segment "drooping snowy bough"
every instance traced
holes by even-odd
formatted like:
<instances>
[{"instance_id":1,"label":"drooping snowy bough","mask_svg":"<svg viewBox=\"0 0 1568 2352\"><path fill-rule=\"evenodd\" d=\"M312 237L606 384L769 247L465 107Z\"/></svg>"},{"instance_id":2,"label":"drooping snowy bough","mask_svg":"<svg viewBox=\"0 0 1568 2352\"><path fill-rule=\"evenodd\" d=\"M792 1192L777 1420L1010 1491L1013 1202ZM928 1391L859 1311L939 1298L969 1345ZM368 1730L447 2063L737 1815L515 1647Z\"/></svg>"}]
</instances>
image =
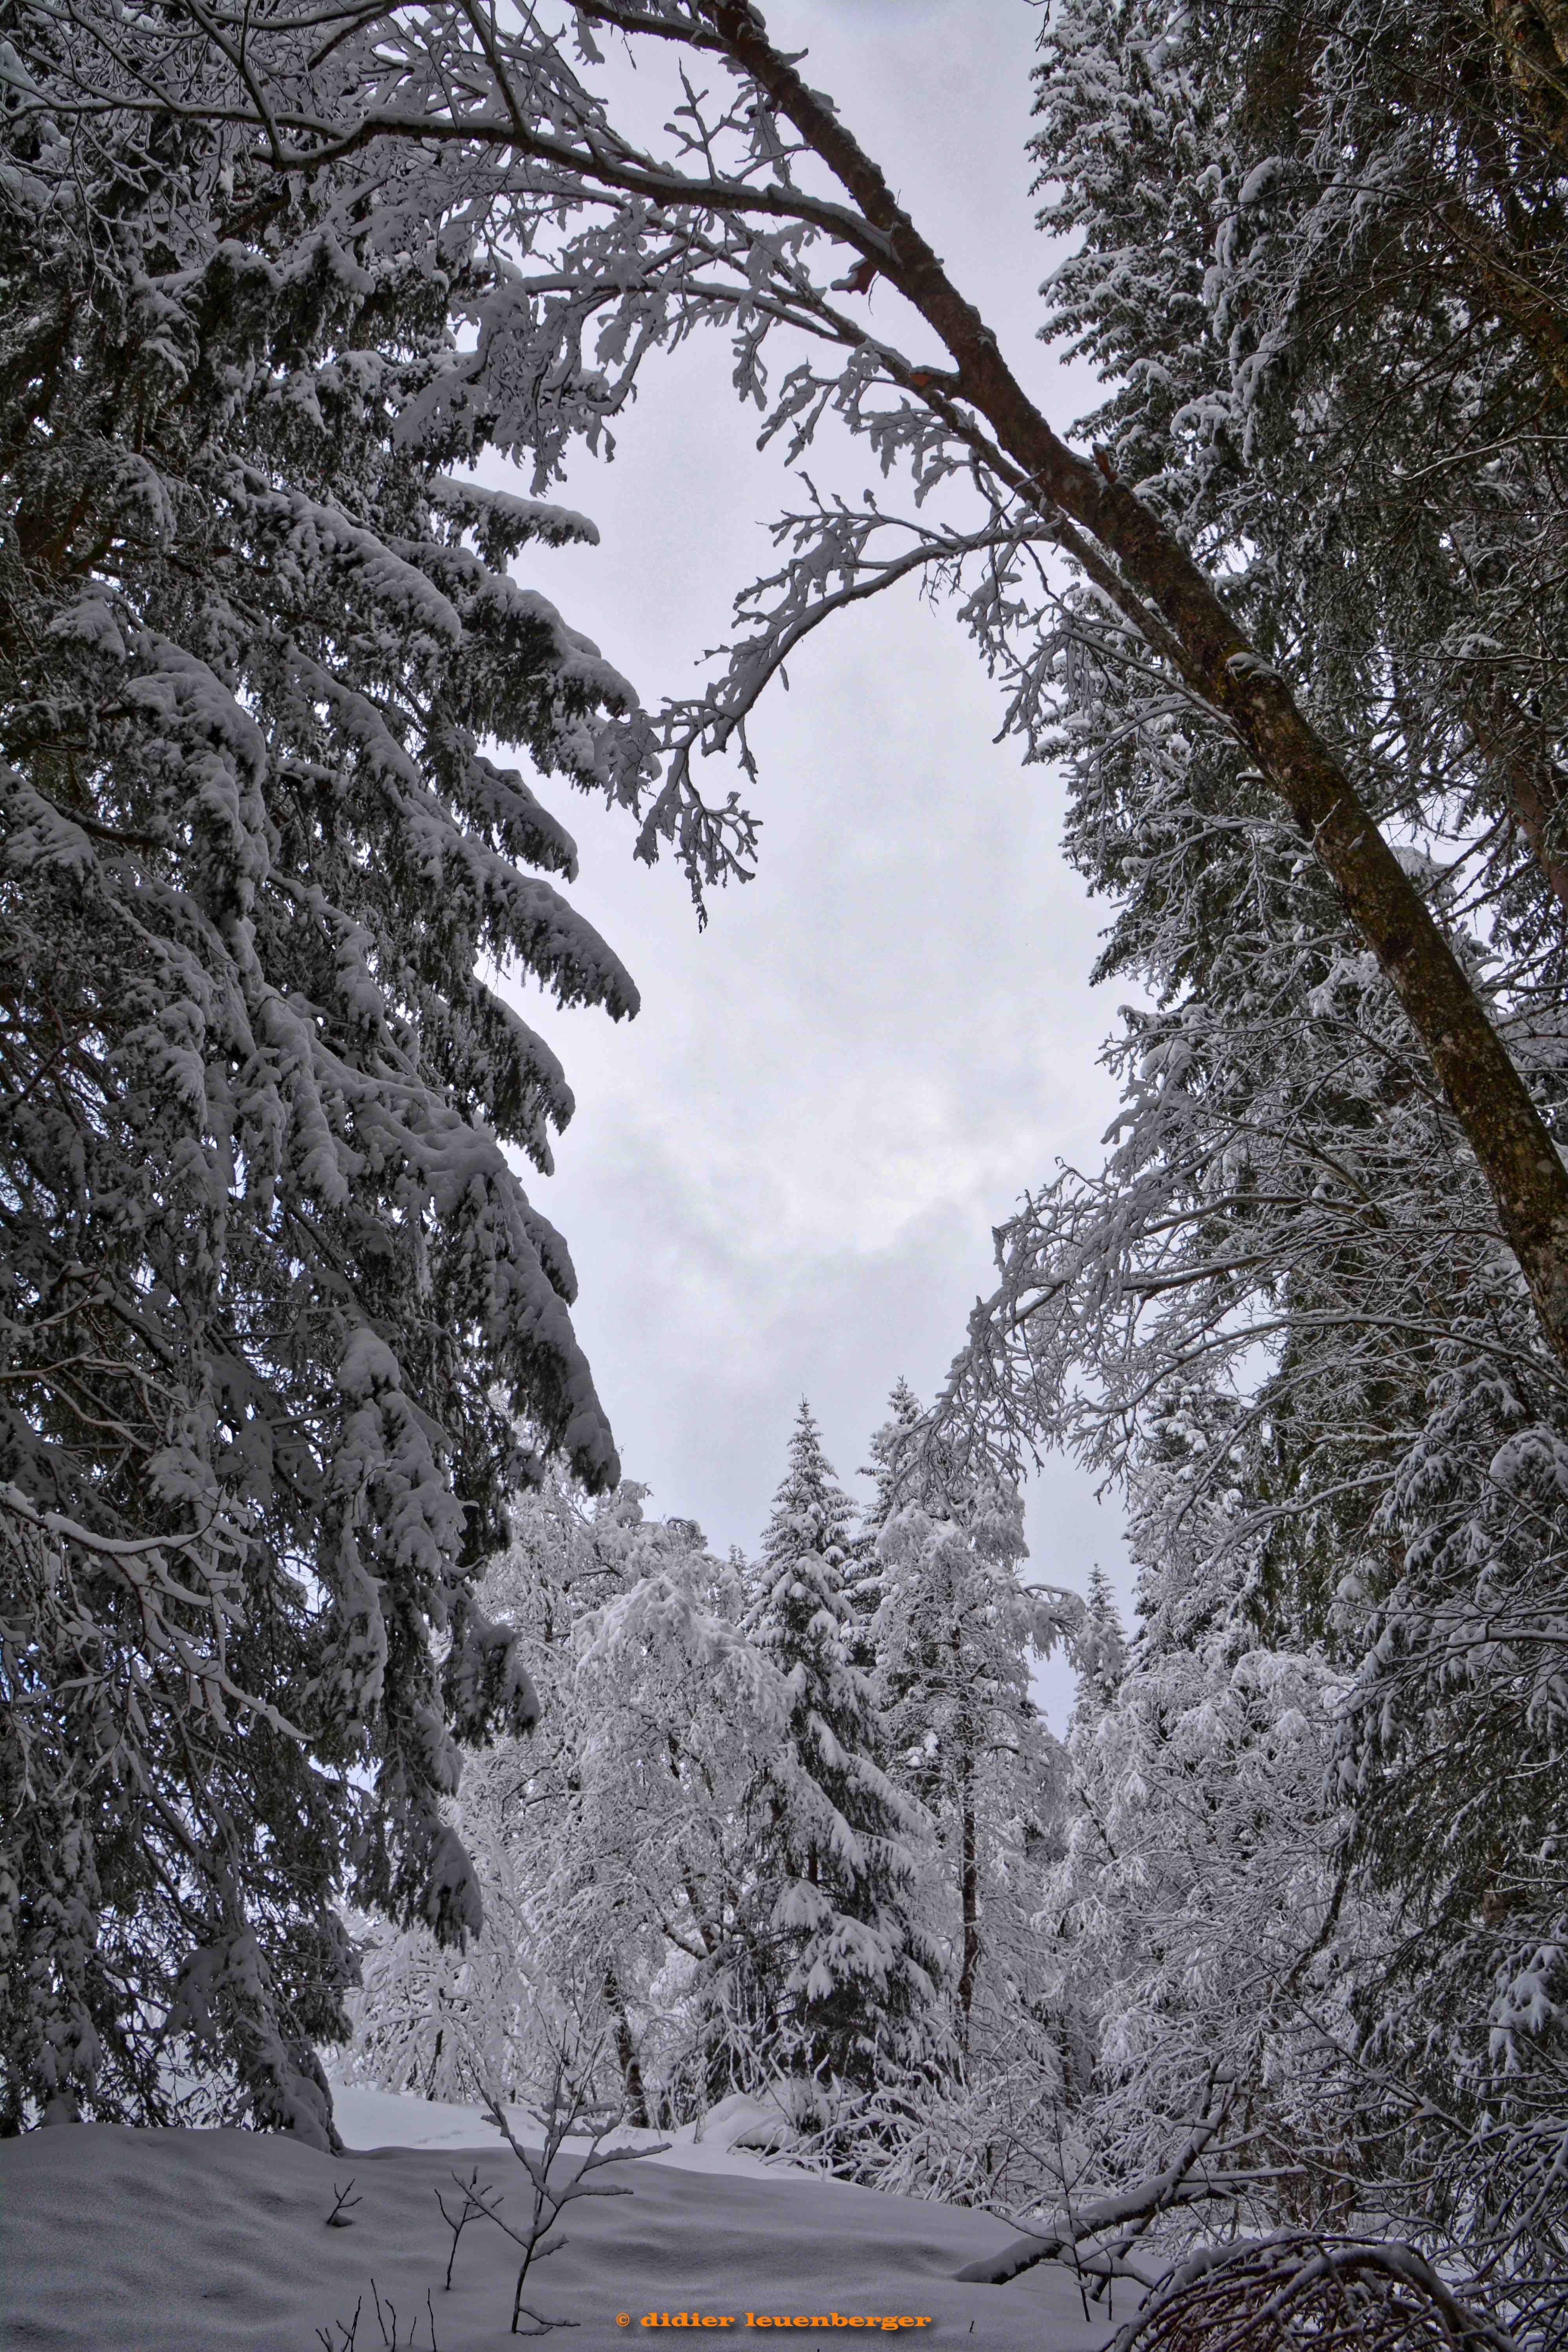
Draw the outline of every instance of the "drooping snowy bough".
<instances>
[{"instance_id":1,"label":"drooping snowy bough","mask_svg":"<svg viewBox=\"0 0 1568 2352\"><path fill-rule=\"evenodd\" d=\"M471 1576L505 1537L504 1496L529 1475L517 1412L595 1488L619 1475L611 1435L571 1325L572 1261L518 1181L520 1153L543 1171L573 1101L557 1058L487 977L510 966L565 1003L636 1012L630 977L558 888L576 869L570 835L490 745L635 808L653 765L633 689L539 593L510 576L510 559L595 535L580 515L487 488L471 469L507 439L509 356L471 331L510 267L479 209L421 168L279 175L248 139L191 118L229 88L225 56L161 48L169 23L20 10L0 51L0 2130L42 2114L169 2118L181 2048L243 2093L252 2118L326 2142L332 2126L312 2042L337 2036L354 1962L331 1905L337 1888L453 1937L478 1920L474 1872L442 1813L466 1743L530 1722L536 1703L511 1642L473 1606ZM80 103L81 51L108 80Z\"/></svg>"}]
</instances>

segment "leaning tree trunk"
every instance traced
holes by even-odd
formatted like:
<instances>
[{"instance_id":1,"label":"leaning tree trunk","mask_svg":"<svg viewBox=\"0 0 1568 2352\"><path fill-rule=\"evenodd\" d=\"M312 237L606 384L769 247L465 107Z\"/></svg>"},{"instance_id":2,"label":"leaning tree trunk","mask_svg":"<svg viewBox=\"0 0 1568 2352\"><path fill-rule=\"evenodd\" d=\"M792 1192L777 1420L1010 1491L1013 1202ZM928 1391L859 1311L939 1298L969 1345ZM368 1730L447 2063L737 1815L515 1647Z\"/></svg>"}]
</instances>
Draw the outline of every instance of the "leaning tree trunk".
<instances>
[{"instance_id":1,"label":"leaning tree trunk","mask_svg":"<svg viewBox=\"0 0 1568 2352\"><path fill-rule=\"evenodd\" d=\"M1152 510L1104 464L1079 457L1055 433L1008 369L994 334L959 290L842 120L772 44L750 0L698 0L701 13L734 59L807 141L856 201L867 227L862 254L923 316L955 362L956 374L911 383L1058 528L1059 539L1183 681L1231 725L1336 885L1351 918L1399 999L1482 1171L1553 1354L1568 1369L1568 1170L1458 961L1345 772L1276 670L1253 649L1203 571ZM995 444L958 410L959 402L984 419Z\"/></svg>"},{"instance_id":2,"label":"leaning tree trunk","mask_svg":"<svg viewBox=\"0 0 1568 2352\"><path fill-rule=\"evenodd\" d=\"M1493 0L1492 22L1509 75L1523 95L1542 131L1559 150L1568 156L1568 0Z\"/></svg>"}]
</instances>

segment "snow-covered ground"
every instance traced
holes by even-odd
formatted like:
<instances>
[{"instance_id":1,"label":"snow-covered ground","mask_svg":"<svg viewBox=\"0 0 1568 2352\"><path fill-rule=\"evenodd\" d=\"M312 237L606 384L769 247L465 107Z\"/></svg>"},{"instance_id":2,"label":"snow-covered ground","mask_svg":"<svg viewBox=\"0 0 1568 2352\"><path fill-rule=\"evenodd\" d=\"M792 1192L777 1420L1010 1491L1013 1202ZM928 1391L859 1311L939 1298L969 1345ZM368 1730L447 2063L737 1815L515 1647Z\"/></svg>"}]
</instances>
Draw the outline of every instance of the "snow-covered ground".
<instances>
[{"instance_id":1,"label":"snow-covered ground","mask_svg":"<svg viewBox=\"0 0 1568 2352\"><path fill-rule=\"evenodd\" d=\"M433 2352L500 2352L508 2345L513 2249L496 2229L476 2221L462 2239L450 2293L441 2287L450 2241L434 2202L438 2189L455 2209L454 2168L504 2189L511 2217L525 2204L521 2169L475 2111L350 2087L337 2093L338 2125L355 2153L334 2161L286 2138L237 2132L142 2132L100 2125L48 2129L0 2144L0 2347L29 2352L316 2352L317 2332L360 2311L354 2352L388 2352L395 2307L396 2347ZM631 2196L583 2201L567 2210L567 2243L530 2276L531 2299L544 2314L577 2324L561 2341L576 2352L672 2338L641 2325L650 2313L732 2320L704 2334L770 2340L755 2319L905 2320L873 2331L978 2352L1094 2352L1112 2332L1100 2317L1086 2326L1075 2281L1043 2265L1004 2288L958 2283L953 2273L1010 2239L1005 2223L960 2209L888 2197L769 2165L730 2142L757 2130L758 2113L730 2105L664 2155L609 2173ZM795 2326L791 2342L820 2348L866 2337L867 2327ZM335 2191L354 2181L352 2227L327 2228Z\"/></svg>"},{"instance_id":2,"label":"snow-covered ground","mask_svg":"<svg viewBox=\"0 0 1568 2352\"><path fill-rule=\"evenodd\" d=\"M817 2179L767 2155L784 2121L763 2103L734 2095L712 2108L699 2125L686 2125L668 2136L628 2126L607 2136L605 2147L659 2148L658 2161L689 2171L724 2173L731 2177ZM501 2137L477 2106L421 2099L358 2084L333 2084L334 2113L340 2133L349 2147L463 2150L503 2147ZM512 2109L509 2116L520 2139L537 2142L538 2129L522 2109Z\"/></svg>"}]
</instances>

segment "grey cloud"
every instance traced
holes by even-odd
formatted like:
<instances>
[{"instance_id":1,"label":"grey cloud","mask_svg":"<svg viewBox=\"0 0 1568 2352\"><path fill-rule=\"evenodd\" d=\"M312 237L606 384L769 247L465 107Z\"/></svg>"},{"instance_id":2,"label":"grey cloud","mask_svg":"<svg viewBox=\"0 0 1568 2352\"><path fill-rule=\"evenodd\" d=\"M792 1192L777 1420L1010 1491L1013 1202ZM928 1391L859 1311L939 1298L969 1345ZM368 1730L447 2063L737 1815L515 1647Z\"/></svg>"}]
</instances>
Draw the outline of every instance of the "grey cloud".
<instances>
[{"instance_id":1,"label":"grey cloud","mask_svg":"<svg viewBox=\"0 0 1568 2352\"><path fill-rule=\"evenodd\" d=\"M804 646L752 728L762 774L751 795L764 819L759 878L718 898L700 938L679 875L633 865L627 824L582 802L564 811L584 851L577 900L628 962L643 991L644 1013L629 1029L529 1005L563 1057L580 1105L540 1203L568 1234L584 1285L578 1319L631 1474L653 1485L658 1508L692 1513L716 1541L754 1543L779 1475L795 1403L808 1390L841 1473L854 1472L895 1376L929 1394L961 1339L970 1305L990 1279L990 1228L1059 1158L1096 1165L1113 1094L1094 1056L1117 1008L1087 986L1102 919L1059 858L1060 788L994 737L1001 706L953 621L907 593L847 617ZM1063 424L1089 396L1033 339L1037 285L1050 257L1033 231L1025 148L1035 14L1020 0L951 0L917 8L773 0L774 27L813 40L813 75L844 107ZM564 493L600 524L601 545L539 556L527 573L653 700L687 688L705 649L727 633L730 597L771 559L764 521L797 490L732 400L723 341L710 337L647 377L613 466L578 466ZM1037 1573L1080 1584L1095 1557L1121 1572L1120 1519L1059 1462L1037 1481L1030 1516ZM823 448L820 478L851 490L871 473L864 454Z\"/></svg>"}]
</instances>

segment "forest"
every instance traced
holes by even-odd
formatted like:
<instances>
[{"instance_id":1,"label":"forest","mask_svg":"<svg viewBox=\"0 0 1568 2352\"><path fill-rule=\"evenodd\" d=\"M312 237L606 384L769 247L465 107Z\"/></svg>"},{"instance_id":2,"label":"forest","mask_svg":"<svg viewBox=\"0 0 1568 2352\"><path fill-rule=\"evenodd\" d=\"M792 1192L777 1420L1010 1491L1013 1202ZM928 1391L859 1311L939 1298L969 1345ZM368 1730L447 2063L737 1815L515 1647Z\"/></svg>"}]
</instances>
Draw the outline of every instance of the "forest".
<instances>
[{"instance_id":1,"label":"forest","mask_svg":"<svg viewBox=\"0 0 1568 2352\"><path fill-rule=\"evenodd\" d=\"M1028 149L1041 259L1016 312L1097 397L1069 429L1044 412L858 129L856 89L817 89L785 0L0 0L0 2141L78 2123L277 2133L335 2157L342 2085L479 2104L565 2095L659 2134L744 2108L756 2147L829 2180L994 2215L1121 2310L1127 2351L1400 2346L1543 2352L1568 2340L1568 19L1563 0L1062 0L1038 6ZM617 1444L575 1327L573 1255L537 1202L574 1104L548 1008L636 1016L637 982L578 904L574 793L613 813L629 856L678 867L700 925L767 857L756 709L851 609L915 589L971 642L1020 772L1064 781L1063 858L1104 919L1095 970L1125 1000L1102 1051L1120 1099L1098 1166L1019 1167L942 1384L865 1398L865 1462L834 1464L803 1400L755 1558L655 1508ZM732 631L694 686L647 699L549 596L552 559L598 536L565 497L584 455L637 467L637 394L704 335L723 347L736 432L781 461L770 570L732 583ZM1136 1605L1030 1564L1021 1488L1053 1453L1080 1464L1124 1509ZM1053 1655L1077 1678L1070 1722L1047 1727L1035 1677Z\"/></svg>"}]
</instances>

